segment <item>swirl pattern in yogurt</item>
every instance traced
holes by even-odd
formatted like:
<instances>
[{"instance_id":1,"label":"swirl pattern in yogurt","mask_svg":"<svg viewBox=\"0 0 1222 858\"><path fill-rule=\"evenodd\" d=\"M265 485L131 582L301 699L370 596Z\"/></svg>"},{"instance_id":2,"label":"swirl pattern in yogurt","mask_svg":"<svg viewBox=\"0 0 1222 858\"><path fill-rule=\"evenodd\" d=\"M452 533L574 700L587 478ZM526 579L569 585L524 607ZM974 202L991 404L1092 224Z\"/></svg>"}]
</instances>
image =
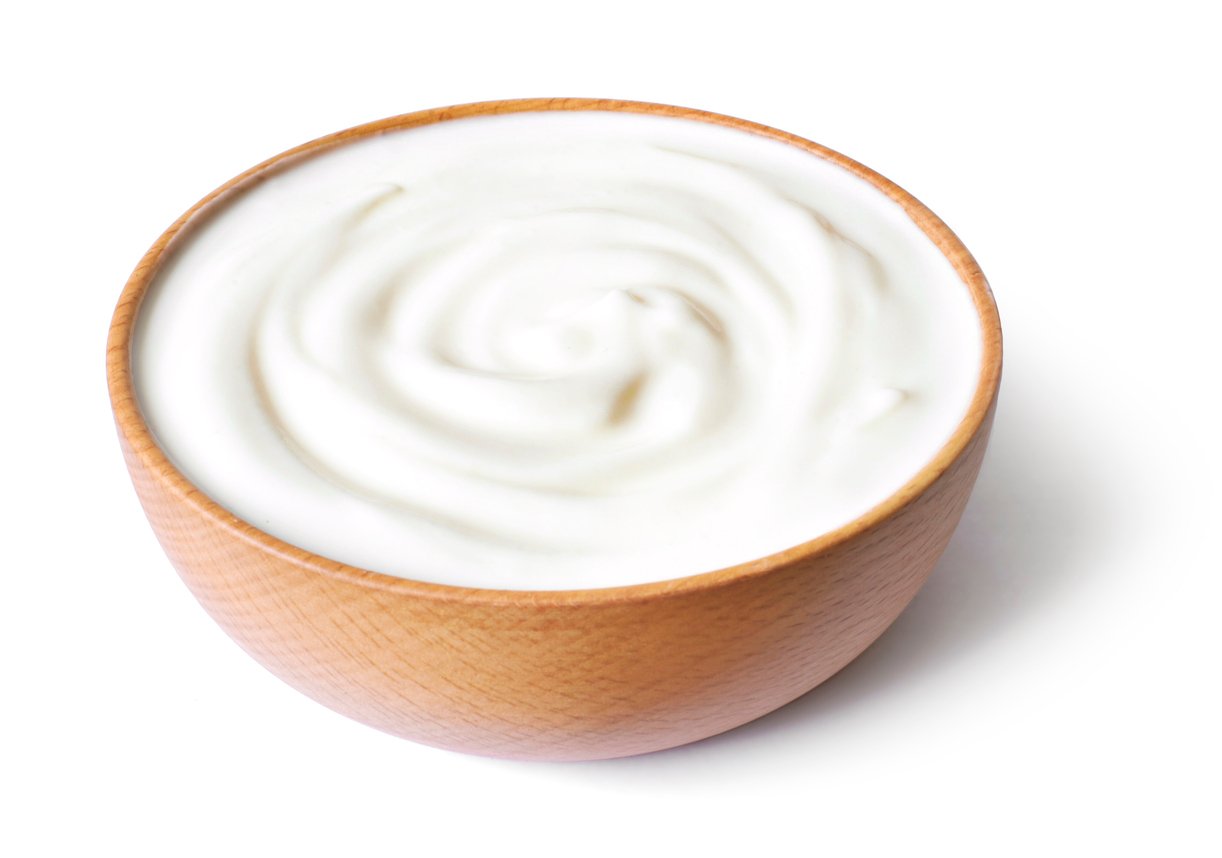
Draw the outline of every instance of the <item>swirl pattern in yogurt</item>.
<instances>
[{"instance_id":1,"label":"swirl pattern in yogurt","mask_svg":"<svg viewBox=\"0 0 1222 858\"><path fill-rule=\"evenodd\" d=\"M142 408L158 440L185 474L232 512L300 547L364 568L441 583L514 589L563 589L622 585L708 571L781 551L850 521L901 487L949 438L975 392L981 336L968 291L945 259L895 202L845 170L782 142L696 121L628 114L548 112L452 121L353 143L291 167L231 201L175 251L142 310L134 365Z\"/></svg>"}]
</instances>

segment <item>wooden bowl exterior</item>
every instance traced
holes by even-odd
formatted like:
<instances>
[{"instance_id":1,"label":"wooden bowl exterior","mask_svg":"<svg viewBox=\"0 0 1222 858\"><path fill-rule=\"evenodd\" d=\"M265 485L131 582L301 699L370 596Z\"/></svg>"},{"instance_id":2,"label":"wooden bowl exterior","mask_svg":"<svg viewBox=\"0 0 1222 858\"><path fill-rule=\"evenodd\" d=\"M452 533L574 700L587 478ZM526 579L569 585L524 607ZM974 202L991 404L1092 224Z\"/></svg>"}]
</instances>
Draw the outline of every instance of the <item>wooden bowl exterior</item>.
<instances>
[{"instance_id":1,"label":"wooden bowl exterior","mask_svg":"<svg viewBox=\"0 0 1222 858\"><path fill-rule=\"evenodd\" d=\"M278 677L338 712L391 733L428 744L465 752L523 759L578 760L625 756L668 748L714 735L760 717L810 690L851 661L891 624L923 584L950 538L971 492L987 442L1001 370L1000 326L987 284L971 256L948 228L911 196L871 171L823 147L753 123L675 107L599 100L554 99L487 103L427 111L372 123L291 150L234 179L192 208L160 238L133 273L114 315L108 347L108 379L121 444L139 499L168 557L201 604L235 641ZM595 109L658 113L729 125L791 142L865 177L900 202L950 259L971 291L986 333L980 384L969 412L946 447L897 494L846 527L775 556L703 575L628 587L563 592L483 590L410 581L349 567L288 545L228 513L192 485L159 449L138 409L130 372L132 331L139 306L168 248L225 197L298 160L355 138L469 115L543 109Z\"/></svg>"}]
</instances>

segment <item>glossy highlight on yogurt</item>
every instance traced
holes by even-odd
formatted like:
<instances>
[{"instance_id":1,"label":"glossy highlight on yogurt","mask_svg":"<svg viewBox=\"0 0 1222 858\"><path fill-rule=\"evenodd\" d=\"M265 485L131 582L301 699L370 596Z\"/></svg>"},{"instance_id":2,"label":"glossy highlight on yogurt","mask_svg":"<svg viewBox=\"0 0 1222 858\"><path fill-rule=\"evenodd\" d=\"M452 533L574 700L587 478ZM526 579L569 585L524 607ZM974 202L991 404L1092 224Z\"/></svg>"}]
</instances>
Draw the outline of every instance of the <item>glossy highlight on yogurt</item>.
<instances>
[{"instance_id":1,"label":"glossy highlight on yogurt","mask_svg":"<svg viewBox=\"0 0 1222 858\"><path fill-rule=\"evenodd\" d=\"M903 486L944 445L966 411L978 379L982 338L968 291L950 265L900 207L864 180L789 144L694 120L604 112L546 112L455 120L344 145L283 171L229 202L174 250L141 312L133 362L140 404L158 441L181 470L222 506L273 535L326 557L388 574L455 585L512 589L571 589L625 585L709 571L779 552L849 522Z\"/></svg>"}]
</instances>

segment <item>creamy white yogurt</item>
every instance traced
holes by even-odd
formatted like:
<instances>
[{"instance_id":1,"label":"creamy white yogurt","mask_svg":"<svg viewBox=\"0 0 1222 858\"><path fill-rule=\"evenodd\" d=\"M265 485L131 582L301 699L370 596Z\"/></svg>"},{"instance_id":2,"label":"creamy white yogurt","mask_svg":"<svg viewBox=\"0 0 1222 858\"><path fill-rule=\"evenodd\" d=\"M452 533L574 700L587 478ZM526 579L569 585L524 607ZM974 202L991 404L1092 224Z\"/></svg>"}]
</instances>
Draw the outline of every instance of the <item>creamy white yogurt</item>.
<instances>
[{"instance_id":1,"label":"creamy white yogurt","mask_svg":"<svg viewBox=\"0 0 1222 858\"><path fill-rule=\"evenodd\" d=\"M542 112L457 120L361 140L294 166L233 199L173 251L141 310L133 362L139 401L156 438L174 463L219 504L275 536L326 557L389 574L456 585L518 589L614 587L708 571L784 550L853 520L906 483L948 439L966 412L980 372L981 332L968 290L936 247L893 201L862 179L786 143L697 121L607 112Z\"/></svg>"}]
</instances>

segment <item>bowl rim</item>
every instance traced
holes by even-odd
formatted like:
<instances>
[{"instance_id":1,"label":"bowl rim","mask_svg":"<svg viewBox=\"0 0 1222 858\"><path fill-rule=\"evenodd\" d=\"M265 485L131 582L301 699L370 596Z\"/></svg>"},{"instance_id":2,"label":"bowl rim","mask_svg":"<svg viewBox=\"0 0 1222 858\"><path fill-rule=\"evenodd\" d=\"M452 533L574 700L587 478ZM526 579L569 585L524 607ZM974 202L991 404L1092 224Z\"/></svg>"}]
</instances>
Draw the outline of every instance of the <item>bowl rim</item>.
<instances>
[{"instance_id":1,"label":"bowl rim","mask_svg":"<svg viewBox=\"0 0 1222 858\"><path fill-rule=\"evenodd\" d=\"M184 213L155 242L138 263L122 291L109 328L106 361L108 388L118 432L142 467L179 500L237 538L300 568L364 587L439 601L491 605L571 606L641 601L724 587L815 558L877 526L922 495L960 458L989 418L997 396L1002 364L1000 317L989 285L976 261L954 232L919 200L877 172L825 146L766 125L708 111L649 102L583 98L526 98L477 102L428 109L375 120L309 141L265 160L213 190ZM834 164L875 186L896 202L948 260L970 292L983 335L978 381L967 411L948 440L903 486L850 522L800 544L751 561L677 578L608 587L561 590L524 590L481 588L416 580L368 570L315 554L266 532L226 510L178 470L160 446L140 411L131 370L132 341L140 306L160 268L177 243L222 207L224 202L298 162L358 139L466 117L555 110L564 111L613 111L674 117L729 127L787 143Z\"/></svg>"}]
</instances>

